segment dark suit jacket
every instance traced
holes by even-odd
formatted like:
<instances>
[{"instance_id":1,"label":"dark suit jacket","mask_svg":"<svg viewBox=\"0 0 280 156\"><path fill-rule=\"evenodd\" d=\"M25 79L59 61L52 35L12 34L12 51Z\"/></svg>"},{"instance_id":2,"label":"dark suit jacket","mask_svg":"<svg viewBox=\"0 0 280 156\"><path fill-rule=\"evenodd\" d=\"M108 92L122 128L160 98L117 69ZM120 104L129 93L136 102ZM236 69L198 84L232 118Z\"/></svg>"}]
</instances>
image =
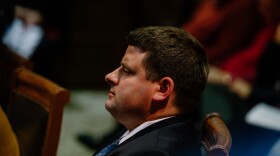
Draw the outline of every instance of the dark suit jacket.
<instances>
[{"instance_id":1,"label":"dark suit jacket","mask_svg":"<svg viewBox=\"0 0 280 156\"><path fill-rule=\"evenodd\" d=\"M115 150L108 154L108 156L199 156L201 155L199 143L199 136L196 131L193 122L187 116L183 115L164 120L154 124L140 131L130 138L124 142L119 145ZM99 151L95 152L98 153Z\"/></svg>"}]
</instances>

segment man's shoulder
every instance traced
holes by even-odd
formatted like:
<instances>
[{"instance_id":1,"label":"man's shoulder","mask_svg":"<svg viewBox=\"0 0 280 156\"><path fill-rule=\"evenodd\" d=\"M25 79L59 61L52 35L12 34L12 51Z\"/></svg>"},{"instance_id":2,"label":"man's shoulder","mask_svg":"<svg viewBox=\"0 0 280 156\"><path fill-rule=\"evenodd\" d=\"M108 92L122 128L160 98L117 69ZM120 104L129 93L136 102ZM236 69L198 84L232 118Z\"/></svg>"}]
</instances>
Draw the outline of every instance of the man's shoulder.
<instances>
[{"instance_id":1,"label":"man's shoulder","mask_svg":"<svg viewBox=\"0 0 280 156\"><path fill-rule=\"evenodd\" d=\"M198 141L198 136L196 132L192 123L187 120L182 122L174 122L164 125L160 123L155 124L141 131L137 134L118 148L116 152L124 153L143 153L143 152L156 154L157 153L160 155L189 155L200 155L200 149Z\"/></svg>"}]
</instances>

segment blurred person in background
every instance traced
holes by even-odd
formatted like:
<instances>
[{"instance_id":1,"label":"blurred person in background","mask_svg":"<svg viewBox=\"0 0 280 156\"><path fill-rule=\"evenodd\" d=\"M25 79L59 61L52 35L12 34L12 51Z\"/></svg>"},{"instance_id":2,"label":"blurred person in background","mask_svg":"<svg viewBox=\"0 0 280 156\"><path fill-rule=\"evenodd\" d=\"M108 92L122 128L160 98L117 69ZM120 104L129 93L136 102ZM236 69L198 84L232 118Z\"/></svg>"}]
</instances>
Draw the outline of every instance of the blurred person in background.
<instances>
[{"instance_id":1,"label":"blurred person in background","mask_svg":"<svg viewBox=\"0 0 280 156\"><path fill-rule=\"evenodd\" d=\"M67 71L66 68L68 56L67 54L65 33L67 30L66 24L67 16L65 16L67 12L67 5L63 3L64 6L62 8L60 3L55 3L51 0L15 0L9 3L14 3L13 13L9 20L5 23L5 27L2 38L2 42L10 49L14 52L23 57L29 60L33 63L33 71L48 78L49 79L61 85L65 86L66 82L65 77Z\"/></svg>"},{"instance_id":2,"label":"blurred person in background","mask_svg":"<svg viewBox=\"0 0 280 156\"><path fill-rule=\"evenodd\" d=\"M255 0L202 0L190 20L185 23L182 27L191 33L201 41L205 48L206 53L208 57L210 65L210 71L207 86L201 99L201 106L200 111L202 117L209 112L216 111L222 115L227 123L237 122L243 118L248 108L244 103L248 92L247 84L251 84L255 80L256 64L265 46L270 39L273 33L273 29L265 27L265 23L258 9L258 2ZM249 82L244 85L244 81Z\"/></svg>"},{"instance_id":3,"label":"blurred person in background","mask_svg":"<svg viewBox=\"0 0 280 156\"><path fill-rule=\"evenodd\" d=\"M44 31L41 25L43 21L43 19L42 14L38 11L34 9L19 5L15 5L15 16L11 24L7 29L4 35L3 39L3 43L7 45L11 50L15 52L19 55L27 59L29 59L34 52L36 48L37 48L43 37L44 33Z\"/></svg>"},{"instance_id":4,"label":"blurred person in background","mask_svg":"<svg viewBox=\"0 0 280 156\"><path fill-rule=\"evenodd\" d=\"M280 107L280 69L277 67L280 67L280 60L279 62L280 54L280 1L274 0L259 0L260 2L259 6L264 18L266 22L267 27L271 27L273 31L273 36L266 45L264 50L258 62L256 74L256 78L254 82L251 87L252 88L250 94L248 94L249 98L248 102L254 105L261 101Z\"/></svg>"},{"instance_id":5,"label":"blurred person in background","mask_svg":"<svg viewBox=\"0 0 280 156\"><path fill-rule=\"evenodd\" d=\"M262 50L261 56L257 63L255 82L251 83L243 82L247 87L248 92L245 94L247 98L246 104L248 105L250 109L255 106L261 104L265 104L269 106L277 112L280 112L280 60L279 62L280 54L280 0L258 0L259 4L259 9L266 23L265 27L271 29L273 33L271 37L268 41L265 46ZM233 144L232 149L232 154L237 155L263 155L276 156L280 155L279 146L280 148L280 131L276 129L273 129L264 125L255 125L251 123L246 118L245 122L239 122L239 124L231 125L232 135L235 139L236 144ZM275 123L274 124L278 125L280 121L280 118L274 118ZM262 118L266 119L266 115L264 113Z\"/></svg>"},{"instance_id":6,"label":"blurred person in background","mask_svg":"<svg viewBox=\"0 0 280 156\"><path fill-rule=\"evenodd\" d=\"M266 102L275 106L279 105L280 98L279 89L279 47L279 22L280 18L279 11L279 0L247 0L243 1L233 0L203 0L199 6L192 19L182 26L185 30L189 31L203 43L210 63L210 71L208 79L208 83L201 100L202 105L200 111L204 114L210 111L216 111L225 116L235 142L232 146L231 155L268 155L273 145L280 136L279 132L260 127L254 126L244 122L244 118L247 112L255 105L260 102Z\"/></svg>"}]
</instances>

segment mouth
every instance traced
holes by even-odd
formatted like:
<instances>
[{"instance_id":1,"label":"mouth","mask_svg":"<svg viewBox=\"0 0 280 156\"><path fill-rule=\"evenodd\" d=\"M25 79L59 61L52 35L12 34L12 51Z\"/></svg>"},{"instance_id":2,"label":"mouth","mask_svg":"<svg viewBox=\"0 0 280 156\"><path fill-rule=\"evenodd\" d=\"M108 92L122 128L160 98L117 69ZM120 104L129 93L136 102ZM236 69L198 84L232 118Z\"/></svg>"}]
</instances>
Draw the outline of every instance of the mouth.
<instances>
[{"instance_id":1,"label":"mouth","mask_svg":"<svg viewBox=\"0 0 280 156\"><path fill-rule=\"evenodd\" d=\"M115 94L111 89L109 92L109 97L111 97L115 95Z\"/></svg>"}]
</instances>

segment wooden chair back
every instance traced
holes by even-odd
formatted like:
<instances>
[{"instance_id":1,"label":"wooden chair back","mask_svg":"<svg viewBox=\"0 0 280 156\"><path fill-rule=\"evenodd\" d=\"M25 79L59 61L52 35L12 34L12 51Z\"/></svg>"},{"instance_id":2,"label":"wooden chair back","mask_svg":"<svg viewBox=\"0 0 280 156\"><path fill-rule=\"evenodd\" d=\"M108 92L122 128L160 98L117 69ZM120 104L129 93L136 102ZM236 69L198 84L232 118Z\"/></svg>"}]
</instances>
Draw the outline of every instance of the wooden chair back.
<instances>
[{"instance_id":1,"label":"wooden chair back","mask_svg":"<svg viewBox=\"0 0 280 156\"><path fill-rule=\"evenodd\" d=\"M229 156L229 152L231 147L232 140L230 132L226 125L219 114L215 112L207 114L203 122L201 135L202 155L207 156Z\"/></svg>"},{"instance_id":2,"label":"wooden chair back","mask_svg":"<svg viewBox=\"0 0 280 156\"><path fill-rule=\"evenodd\" d=\"M11 105L8 110L8 115L9 119L17 137L19 143L21 156L29 156L33 155L40 156L55 156L57 151L58 144L60 136L61 125L64 105L68 102L70 96L69 91L63 88L49 80L31 71L26 68L18 68L15 72L15 85L13 91L13 100Z\"/></svg>"}]
</instances>

